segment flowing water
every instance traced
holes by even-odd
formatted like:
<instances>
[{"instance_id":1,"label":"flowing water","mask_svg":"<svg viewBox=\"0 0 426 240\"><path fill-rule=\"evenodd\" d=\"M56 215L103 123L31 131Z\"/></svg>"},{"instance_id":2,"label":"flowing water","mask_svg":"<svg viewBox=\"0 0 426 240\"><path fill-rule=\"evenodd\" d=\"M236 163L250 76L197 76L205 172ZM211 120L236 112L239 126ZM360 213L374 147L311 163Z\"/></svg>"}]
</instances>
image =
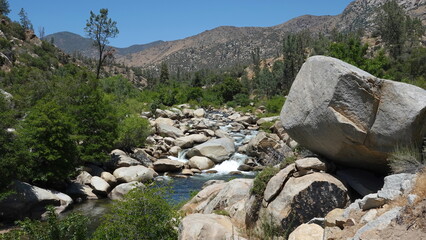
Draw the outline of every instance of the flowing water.
<instances>
[{"instance_id":1,"label":"flowing water","mask_svg":"<svg viewBox=\"0 0 426 240\"><path fill-rule=\"evenodd\" d=\"M176 204L188 200L193 192L201 190L204 183L209 180L223 180L227 181L234 178L254 178L255 173L251 172L240 172L240 174L229 174L238 172L238 167L245 162L248 156L240 153L235 153L229 159L219 164L208 170L215 170L217 173L207 173L207 169L201 173L188 178L173 178L166 176L160 176L155 179L158 182L169 187L172 191L171 200L170 198L171 203ZM89 228L92 232L99 224L101 216L108 212L110 200L106 199L89 201L79 204L75 204L71 212L76 211L80 212L89 217L91 221ZM249 130L233 131L233 128L230 124L225 126L221 126L220 129L228 133L235 141L236 148L249 141L252 137L256 136L257 131ZM186 154L188 150L186 149L179 153L178 157L170 157L168 158L183 162L187 162Z\"/></svg>"}]
</instances>

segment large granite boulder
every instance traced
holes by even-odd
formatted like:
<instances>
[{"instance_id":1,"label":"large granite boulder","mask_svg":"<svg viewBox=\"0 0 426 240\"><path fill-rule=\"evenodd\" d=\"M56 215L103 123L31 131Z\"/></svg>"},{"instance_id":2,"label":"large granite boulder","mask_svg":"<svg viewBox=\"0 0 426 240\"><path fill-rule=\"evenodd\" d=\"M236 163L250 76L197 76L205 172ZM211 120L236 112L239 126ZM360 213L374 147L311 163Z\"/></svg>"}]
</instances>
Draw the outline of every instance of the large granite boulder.
<instances>
[{"instance_id":1,"label":"large granite boulder","mask_svg":"<svg viewBox=\"0 0 426 240\"><path fill-rule=\"evenodd\" d=\"M36 218L41 218L46 211L46 207L50 205L54 206L57 213L64 211L72 202L71 198L65 194L40 188L23 182L15 181L12 186L13 193L0 201L0 221L5 222L12 221L25 218L25 217Z\"/></svg>"},{"instance_id":2,"label":"large granite boulder","mask_svg":"<svg viewBox=\"0 0 426 240\"><path fill-rule=\"evenodd\" d=\"M210 140L202 144L196 146L188 151L187 156L190 158L194 156L202 156L210 158L210 159L216 163L220 163L228 159L235 151L235 147L234 142L232 139L226 138L218 138L220 139L216 139Z\"/></svg>"},{"instance_id":3,"label":"large granite boulder","mask_svg":"<svg viewBox=\"0 0 426 240\"><path fill-rule=\"evenodd\" d=\"M90 184L93 189L94 194L105 195L109 192L111 186L102 178L100 177L95 176L91 178L91 182Z\"/></svg>"},{"instance_id":4,"label":"large granite boulder","mask_svg":"<svg viewBox=\"0 0 426 240\"><path fill-rule=\"evenodd\" d=\"M187 216L183 219L179 228L179 239L186 240L193 240L216 239L221 239L232 240L237 239L244 240L245 238L240 237L237 230L233 225L229 217L220 215L212 214L192 214Z\"/></svg>"},{"instance_id":5,"label":"large granite boulder","mask_svg":"<svg viewBox=\"0 0 426 240\"><path fill-rule=\"evenodd\" d=\"M145 185L139 182L135 181L118 185L108 194L108 197L112 200L121 200L125 197L123 196L132 190L132 189L137 188L145 188Z\"/></svg>"},{"instance_id":6,"label":"large granite boulder","mask_svg":"<svg viewBox=\"0 0 426 240\"><path fill-rule=\"evenodd\" d=\"M175 141L175 145L180 147L183 148L189 148L193 146L194 144L199 143L197 144L205 142L210 138L203 134L193 134L191 135L190 135L178 138Z\"/></svg>"},{"instance_id":7,"label":"large granite boulder","mask_svg":"<svg viewBox=\"0 0 426 240\"><path fill-rule=\"evenodd\" d=\"M153 167L156 172L174 172L179 171L184 167L184 163L176 160L166 159L160 159L153 163Z\"/></svg>"},{"instance_id":8,"label":"large granite boulder","mask_svg":"<svg viewBox=\"0 0 426 240\"><path fill-rule=\"evenodd\" d=\"M302 67L295 80L280 115L283 126L289 135L301 145L334 161L345 165L370 169L377 171L386 170L388 153L394 150L396 144L407 143L419 144L426 133L426 91L416 86L377 78L368 73L342 61L329 57L315 56L308 59Z\"/></svg>"},{"instance_id":9,"label":"large granite boulder","mask_svg":"<svg viewBox=\"0 0 426 240\"><path fill-rule=\"evenodd\" d=\"M151 169L145 167L141 165L137 165L139 166L122 167L117 169L113 172L114 177L118 180L116 181L125 182L129 182L138 181L143 182L148 181L153 179L154 177L155 172Z\"/></svg>"},{"instance_id":10,"label":"large granite boulder","mask_svg":"<svg viewBox=\"0 0 426 240\"><path fill-rule=\"evenodd\" d=\"M324 230L322 227L316 224L302 224L293 231L289 236L288 240L323 240Z\"/></svg>"},{"instance_id":11,"label":"large granite boulder","mask_svg":"<svg viewBox=\"0 0 426 240\"><path fill-rule=\"evenodd\" d=\"M200 170L204 170L212 168L215 165L213 161L206 157L197 156L193 156L195 157L190 158L188 163L190 167L199 169Z\"/></svg>"},{"instance_id":12,"label":"large granite boulder","mask_svg":"<svg viewBox=\"0 0 426 240\"><path fill-rule=\"evenodd\" d=\"M298 178L290 177L278 195L269 203L265 202L264 207L260 210L259 219L265 218L274 220L273 222L278 223L282 226L291 230L300 225L316 217L324 217L327 213L336 208L343 208L349 203L349 199L346 187L337 179L329 174L316 172Z\"/></svg>"},{"instance_id":13,"label":"large granite boulder","mask_svg":"<svg viewBox=\"0 0 426 240\"><path fill-rule=\"evenodd\" d=\"M183 131L173 126L163 123L157 123L156 126L157 134L158 134L162 136L176 138L180 137L184 135Z\"/></svg>"}]
</instances>

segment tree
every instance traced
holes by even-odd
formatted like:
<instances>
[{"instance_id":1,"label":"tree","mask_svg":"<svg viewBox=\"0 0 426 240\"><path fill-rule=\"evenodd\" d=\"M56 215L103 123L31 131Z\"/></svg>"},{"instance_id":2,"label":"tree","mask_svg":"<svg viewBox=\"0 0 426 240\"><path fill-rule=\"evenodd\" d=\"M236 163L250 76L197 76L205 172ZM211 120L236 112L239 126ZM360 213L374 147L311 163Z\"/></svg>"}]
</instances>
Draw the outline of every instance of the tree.
<instances>
[{"instance_id":1,"label":"tree","mask_svg":"<svg viewBox=\"0 0 426 240\"><path fill-rule=\"evenodd\" d=\"M90 13L90 17L87 21L85 29L86 32L89 37L94 40L94 46L97 47L99 56L98 57L98 62L97 66L96 75L97 79L99 79L100 73L101 68L103 64L108 57L112 56L112 49L106 49L107 45L110 41L107 39L116 37L119 31L116 25L117 23L108 18L108 9L100 9L100 13L101 14L97 15L91 11Z\"/></svg>"},{"instance_id":2,"label":"tree","mask_svg":"<svg viewBox=\"0 0 426 240\"><path fill-rule=\"evenodd\" d=\"M163 62L162 61L160 72L160 83L164 84L165 83L169 81L169 73L167 63Z\"/></svg>"},{"instance_id":3,"label":"tree","mask_svg":"<svg viewBox=\"0 0 426 240\"><path fill-rule=\"evenodd\" d=\"M10 12L9 4L7 0L0 0L0 14L4 15L8 15Z\"/></svg>"},{"instance_id":4,"label":"tree","mask_svg":"<svg viewBox=\"0 0 426 240\"><path fill-rule=\"evenodd\" d=\"M33 26L28 17L27 14L23 8L21 8L21 9L18 15L19 15L20 19L20 23L24 29L28 29L33 30Z\"/></svg>"},{"instance_id":5,"label":"tree","mask_svg":"<svg viewBox=\"0 0 426 240\"><path fill-rule=\"evenodd\" d=\"M115 145L119 148L129 152L134 148L143 146L147 137L149 136L150 132L150 126L148 120L147 120L136 115L131 115L125 118L118 126L118 138L116 141Z\"/></svg>"},{"instance_id":6,"label":"tree","mask_svg":"<svg viewBox=\"0 0 426 240\"><path fill-rule=\"evenodd\" d=\"M290 88L299 70L304 62L306 57L305 50L308 44L307 42L309 38L302 33L296 34L291 34L286 37L283 42L284 70L283 74L284 78L284 83L282 86L284 91L288 91Z\"/></svg>"}]
</instances>

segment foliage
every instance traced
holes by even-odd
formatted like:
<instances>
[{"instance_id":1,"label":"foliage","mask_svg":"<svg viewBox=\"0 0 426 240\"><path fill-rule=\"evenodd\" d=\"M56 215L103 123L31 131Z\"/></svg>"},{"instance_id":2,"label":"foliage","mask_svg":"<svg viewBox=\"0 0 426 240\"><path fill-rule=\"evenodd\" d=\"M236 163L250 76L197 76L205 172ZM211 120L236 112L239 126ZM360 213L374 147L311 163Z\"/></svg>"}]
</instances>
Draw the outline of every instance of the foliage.
<instances>
[{"instance_id":1,"label":"foliage","mask_svg":"<svg viewBox=\"0 0 426 240\"><path fill-rule=\"evenodd\" d=\"M138 96L139 92L139 90L127 79L120 75L112 77L106 78L100 80L100 84L102 89L105 93L112 94L117 102L122 102L129 98L134 98Z\"/></svg>"},{"instance_id":2,"label":"foliage","mask_svg":"<svg viewBox=\"0 0 426 240\"><path fill-rule=\"evenodd\" d=\"M142 147L144 144L146 139L150 133L150 124L147 120L136 115L131 115L124 119L118 126L118 137L115 143L116 147L124 150L130 152L131 148L138 147Z\"/></svg>"},{"instance_id":3,"label":"foliage","mask_svg":"<svg viewBox=\"0 0 426 240\"><path fill-rule=\"evenodd\" d=\"M0 14L4 15L8 15L10 12L9 4L7 0L0 0Z\"/></svg>"},{"instance_id":4,"label":"foliage","mask_svg":"<svg viewBox=\"0 0 426 240\"><path fill-rule=\"evenodd\" d=\"M241 83L237 80L233 78L229 77L226 77L221 84L217 86L218 91L220 95L225 102L231 101L233 100L235 95L236 95L242 91L242 87Z\"/></svg>"},{"instance_id":5,"label":"foliage","mask_svg":"<svg viewBox=\"0 0 426 240\"><path fill-rule=\"evenodd\" d=\"M214 210L213 213L219 215L226 216L230 217L230 213L227 211L223 209L220 210L216 209L218 210Z\"/></svg>"},{"instance_id":6,"label":"foliage","mask_svg":"<svg viewBox=\"0 0 426 240\"><path fill-rule=\"evenodd\" d=\"M126 194L124 200L119 202L114 202L111 207L111 212L105 215L101 224L93 235L93 239L177 239L177 228L178 222L176 219L177 213L165 198L168 192L166 188L153 187L142 189L137 188Z\"/></svg>"},{"instance_id":7,"label":"foliage","mask_svg":"<svg viewBox=\"0 0 426 240\"><path fill-rule=\"evenodd\" d=\"M278 114L280 113L283 106L285 102L286 98L282 96L275 96L267 100L265 105L266 107L267 112L270 113Z\"/></svg>"},{"instance_id":8,"label":"foliage","mask_svg":"<svg viewBox=\"0 0 426 240\"><path fill-rule=\"evenodd\" d=\"M63 113L55 102L40 101L31 111L23 123L22 128L18 130L19 139L22 143L22 147L20 155L26 163L24 169L28 172L26 176L34 182L48 182L52 183L59 182L66 179L66 177L73 173L78 165L78 154L76 146L72 136L72 127L70 118Z\"/></svg>"},{"instance_id":9,"label":"foliage","mask_svg":"<svg viewBox=\"0 0 426 240\"><path fill-rule=\"evenodd\" d=\"M390 168L392 172L396 174L399 173L415 173L424 169L426 165L425 164L424 159L422 159L422 154L420 153L420 149L414 146L398 146L390 155L388 158Z\"/></svg>"},{"instance_id":10,"label":"foliage","mask_svg":"<svg viewBox=\"0 0 426 240\"><path fill-rule=\"evenodd\" d=\"M278 238L278 236L281 236L283 231L282 230L279 223L278 225L271 214L269 217L265 215L260 219L260 223L261 239L268 240L272 240Z\"/></svg>"},{"instance_id":11,"label":"foliage","mask_svg":"<svg viewBox=\"0 0 426 240\"><path fill-rule=\"evenodd\" d=\"M168 82L169 80L169 73L167 63L163 62L161 65L160 76L160 83L164 83L163 84Z\"/></svg>"},{"instance_id":12,"label":"foliage","mask_svg":"<svg viewBox=\"0 0 426 240\"><path fill-rule=\"evenodd\" d=\"M47 220L44 222L33 220L27 219L23 221L18 222L20 229L14 230L10 232L0 235L0 239L9 240L21 239L36 240L83 240L87 239L87 235L88 231L87 226L89 222L89 218L78 213L73 213L62 219L59 219L55 213L53 207L49 207L47 214Z\"/></svg>"},{"instance_id":13,"label":"foliage","mask_svg":"<svg viewBox=\"0 0 426 240\"><path fill-rule=\"evenodd\" d=\"M267 184L271 178L279 172L279 169L278 169L274 167L267 167L261 171L255 178L253 183L253 187L251 188L250 193L253 195L259 196L263 196L263 193L266 188Z\"/></svg>"},{"instance_id":14,"label":"foliage","mask_svg":"<svg viewBox=\"0 0 426 240\"><path fill-rule=\"evenodd\" d=\"M88 36L90 38L94 40L94 46L97 47L99 55L96 73L96 77L99 79L100 75L100 71L102 66L107 58L112 56L112 48L105 53L108 42L110 41L107 39L116 37L118 35L119 31L116 25L117 23L108 18L108 9L100 9L100 13L97 15L91 11L90 13L90 17L87 21L85 29L84 29Z\"/></svg>"},{"instance_id":15,"label":"foliage","mask_svg":"<svg viewBox=\"0 0 426 240\"><path fill-rule=\"evenodd\" d=\"M271 133L271 128L274 124L274 122L265 122L260 125L260 130L265 131L263 132Z\"/></svg>"}]
</instances>

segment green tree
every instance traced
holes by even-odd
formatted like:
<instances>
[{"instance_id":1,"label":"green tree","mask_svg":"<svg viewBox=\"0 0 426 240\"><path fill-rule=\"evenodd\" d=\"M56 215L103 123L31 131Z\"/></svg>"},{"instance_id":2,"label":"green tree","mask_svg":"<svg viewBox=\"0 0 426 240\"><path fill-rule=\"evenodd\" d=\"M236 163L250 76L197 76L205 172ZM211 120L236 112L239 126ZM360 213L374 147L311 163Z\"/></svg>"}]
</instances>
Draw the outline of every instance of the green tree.
<instances>
[{"instance_id":1,"label":"green tree","mask_svg":"<svg viewBox=\"0 0 426 240\"><path fill-rule=\"evenodd\" d=\"M23 152L20 156L25 156L26 165L22 166L28 171L27 178L33 182L44 183L54 183L63 182L70 175L75 172L75 168L79 165L78 157L78 153L75 142L72 136L72 126L70 118L63 113L59 105L52 101L40 101L31 111L25 120L22 127L18 133L24 147Z\"/></svg>"},{"instance_id":2,"label":"green tree","mask_svg":"<svg viewBox=\"0 0 426 240\"><path fill-rule=\"evenodd\" d=\"M330 56L334 57L361 68L366 69L366 63L367 59L365 55L366 55L368 48L368 44L362 44L358 36L350 34L345 36L345 37L342 41L338 42L331 43L328 49L328 52Z\"/></svg>"},{"instance_id":3,"label":"green tree","mask_svg":"<svg viewBox=\"0 0 426 240\"><path fill-rule=\"evenodd\" d=\"M9 4L7 0L0 0L0 14L4 15L8 15L10 12Z\"/></svg>"},{"instance_id":4,"label":"green tree","mask_svg":"<svg viewBox=\"0 0 426 240\"><path fill-rule=\"evenodd\" d=\"M150 133L150 126L148 120L147 120L136 115L132 115L128 117L121 121L118 127L118 138L116 141L115 146L128 152L129 152L136 147L142 147L144 144L146 139Z\"/></svg>"},{"instance_id":5,"label":"green tree","mask_svg":"<svg viewBox=\"0 0 426 240\"><path fill-rule=\"evenodd\" d=\"M123 201L114 202L111 207L111 211L104 216L101 224L93 235L94 240L108 239L113 240L118 240L122 239L135 240L144 239L148 240L153 239L165 240L178 238L177 229L178 224L177 217L177 213L165 198L168 196L167 189L154 186L143 189L137 188L126 194Z\"/></svg>"},{"instance_id":6,"label":"green tree","mask_svg":"<svg viewBox=\"0 0 426 240\"><path fill-rule=\"evenodd\" d=\"M106 59L112 55L112 49L107 50L106 48L109 41L108 39L116 37L119 31L116 25L117 23L108 18L108 9L100 9L100 13L101 14L97 15L91 11L90 13L90 17L87 21L85 29L86 32L89 37L94 40L94 46L97 47L99 56L98 57L98 61L96 73L96 76L99 80L100 72L101 68L104 63Z\"/></svg>"},{"instance_id":7,"label":"green tree","mask_svg":"<svg viewBox=\"0 0 426 240\"><path fill-rule=\"evenodd\" d=\"M162 61L160 72L160 83L165 84L163 83L167 83L169 80L169 73L167 63L163 62Z\"/></svg>"},{"instance_id":8,"label":"green tree","mask_svg":"<svg viewBox=\"0 0 426 240\"><path fill-rule=\"evenodd\" d=\"M307 43L308 38L302 33L296 34L291 34L286 37L283 42L283 46L284 66L283 75L284 81L283 88L284 92L289 90L297 74L305 60L306 56L305 51L306 51Z\"/></svg>"},{"instance_id":9,"label":"green tree","mask_svg":"<svg viewBox=\"0 0 426 240\"><path fill-rule=\"evenodd\" d=\"M19 15L20 19L20 23L24 29L28 29L33 30L33 26L28 17L26 12L25 12L24 8L21 8L21 9L18 15Z\"/></svg>"},{"instance_id":10,"label":"green tree","mask_svg":"<svg viewBox=\"0 0 426 240\"><path fill-rule=\"evenodd\" d=\"M231 101L233 100L235 95L236 95L242 91L242 84L237 80L231 77L226 77L224 81L219 85L220 93L222 97L225 102Z\"/></svg>"}]
</instances>

